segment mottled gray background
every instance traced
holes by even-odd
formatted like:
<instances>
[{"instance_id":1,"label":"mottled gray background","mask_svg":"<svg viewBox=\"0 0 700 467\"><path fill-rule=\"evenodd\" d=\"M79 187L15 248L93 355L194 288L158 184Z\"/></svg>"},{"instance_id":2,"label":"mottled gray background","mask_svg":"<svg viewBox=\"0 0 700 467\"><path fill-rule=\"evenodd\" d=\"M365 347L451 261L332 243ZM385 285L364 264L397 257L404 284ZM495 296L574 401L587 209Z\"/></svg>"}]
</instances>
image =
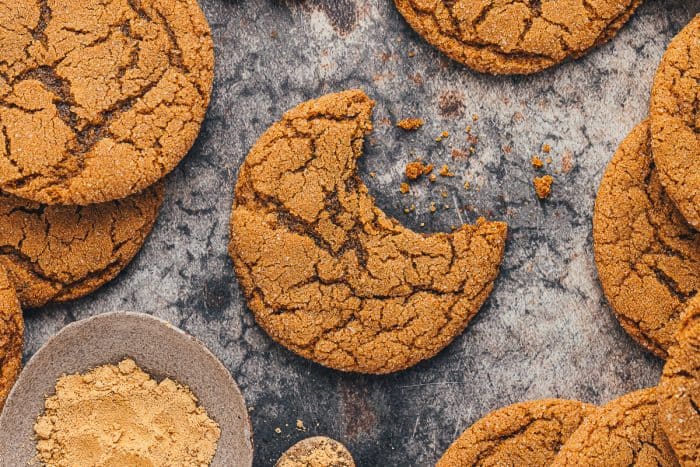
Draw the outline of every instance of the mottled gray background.
<instances>
[{"instance_id":1,"label":"mottled gray background","mask_svg":"<svg viewBox=\"0 0 700 467\"><path fill-rule=\"evenodd\" d=\"M612 42L575 61L531 77L495 77L480 75L443 57L409 28L388 0L203 0L202 5L212 27L217 56L216 79L212 104L195 148L169 178L167 199L153 234L136 260L119 278L85 300L28 312L26 357L30 357L47 338L69 322L106 311L133 310L163 317L202 340L234 374L248 403L255 434L256 465L271 465L293 442L318 433L344 441L360 465L431 465L464 428L492 409L526 399L563 396L600 404L634 389L656 384L663 362L642 351L620 328L602 296L592 255L591 216L596 189L610 155L628 131L645 116L654 71L668 41L700 8L700 0L649 0ZM506 257L493 295L463 335L438 356L399 374L377 377L342 374L305 361L272 342L256 325L245 305L226 252L232 191L239 165L256 139L287 109L309 98L352 87L360 87L377 100L375 135L369 139L360 171L381 207L411 228L429 233L474 220L480 214L507 221L511 227ZM417 155L438 166L447 162L458 176L416 183L410 195L398 194L405 164ZM556 179L552 198L538 203L530 183L536 173L528 160L545 143L551 144L553 162L547 169ZM404 134L388 123L407 116L421 116L428 124L416 134ZM479 140L473 157L454 161L451 152L468 148L464 130L469 123ZM439 144L433 139L445 129L453 135ZM429 213L430 201L451 207ZM296 430L296 419L302 420L308 431ZM415 212L403 213L413 203Z\"/></svg>"}]
</instances>

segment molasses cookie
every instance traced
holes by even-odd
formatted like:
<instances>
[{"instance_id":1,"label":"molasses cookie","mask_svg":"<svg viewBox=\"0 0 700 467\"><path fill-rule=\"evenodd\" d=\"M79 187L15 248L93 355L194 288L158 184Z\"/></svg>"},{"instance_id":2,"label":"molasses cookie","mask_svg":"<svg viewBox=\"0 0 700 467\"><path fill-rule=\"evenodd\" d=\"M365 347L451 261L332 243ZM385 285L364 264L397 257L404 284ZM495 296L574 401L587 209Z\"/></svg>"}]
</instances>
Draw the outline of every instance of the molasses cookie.
<instances>
[{"instance_id":1,"label":"molasses cookie","mask_svg":"<svg viewBox=\"0 0 700 467\"><path fill-rule=\"evenodd\" d=\"M284 453L276 463L276 467L355 467L354 461L349 451L340 443L332 439L318 436L305 439L295 444Z\"/></svg>"},{"instance_id":2,"label":"molasses cookie","mask_svg":"<svg viewBox=\"0 0 700 467\"><path fill-rule=\"evenodd\" d=\"M18 0L0 4L0 51L0 191L45 204L84 205L119 199L141 191L170 172L191 147L197 135L209 101L213 77L213 47L208 24L196 0L141 0L110 2L91 0Z\"/></svg>"},{"instance_id":3,"label":"molasses cookie","mask_svg":"<svg viewBox=\"0 0 700 467\"><path fill-rule=\"evenodd\" d=\"M549 466L561 447L587 416L595 411L597 407L580 402L556 399L548 399L514 404L490 413L466 430L450 447L439 461L436 467L456 467L470 465Z\"/></svg>"},{"instance_id":4,"label":"molasses cookie","mask_svg":"<svg viewBox=\"0 0 700 467\"><path fill-rule=\"evenodd\" d=\"M121 200L86 206L46 206L9 195L0 193L0 263L6 268L24 307L39 307L51 302L63 302L81 297L93 291L112 279L129 263L140 249L154 225L163 197L163 183L158 183L143 192Z\"/></svg>"},{"instance_id":5,"label":"molasses cookie","mask_svg":"<svg viewBox=\"0 0 700 467\"><path fill-rule=\"evenodd\" d=\"M329 95L298 105L270 128L255 144L239 172L231 221L231 239L229 250L241 285L257 321L273 339L302 356L334 369L367 373L387 373L404 369L435 355L461 333L492 290L503 257L507 224L480 219L475 225L465 225L450 234L424 235L412 232L380 211L356 171L357 160L362 154L364 137L372 131L371 116L374 103L363 92L355 90Z\"/></svg>"},{"instance_id":6,"label":"molasses cookie","mask_svg":"<svg viewBox=\"0 0 700 467\"><path fill-rule=\"evenodd\" d=\"M683 316L677 338L678 344L671 347L661 380L657 389L659 409L659 420L682 466L700 466L700 299L700 294L688 302L688 306Z\"/></svg>"},{"instance_id":7,"label":"molasses cookie","mask_svg":"<svg viewBox=\"0 0 700 467\"><path fill-rule=\"evenodd\" d=\"M639 5L642 0L604 0L593 2L582 0L523 0L511 1L489 0L467 1L429 0L394 0L398 9L411 26L430 43L455 60L481 72L495 74L527 74L537 72L561 62L568 58L577 58L585 54L590 49L611 39L627 21Z\"/></svg>"},{"instance_id":8,"label":"molasses cookie","mask_svg":"<svg viewBox=\"0 0 700 467\"><path fill-rule=\"evenodd\" d=\"M0 410L1 412L6 399L20 372L22 359L24 332L24 323L19 301L4 268L0 264Z\"/></svg>"},{"instance_id":9,"label":"molasses cookie","mask_svg":"<svg viewBox=\"0 0 700 467\"><path fill-rule=\"evenodd\" d=\"M588 417L563 446L552 464L553 467L572 466L607 467L650 466L671 467L679 464L659 424L655 387L631 393L610 402Z\"/></svg>"},{"instance_id":10,"label":"molasses cookie","mask_svg":"<svg viewBox=\"0 0 700 467\"><path fill-rule=\"evenodd\" d=\"M659 172L660 179L668 194L689 223L696 229L700 229L700 107L698 103L700 99L700 15L698 15L671 42L661 62L656 74L652 91L650 111L653 157Z\"/></svg>"},{"instance_id":11,"label":"molasses cookie","mask_svg":"<svg viewBox=\"0 0 700 467\"><path fill-rule=\"evenodd\" d=\"M596 199L593 223L594 252L600 280L610 305L624 329L641 344L661 358L666 358L668 349L674 344L680 316L688 301L700 288L700 234L690 227L663 190L658 172L652 159L648 123L644 122L635 128L621 144L606 170Z\"/></svg>"}]
</instances>

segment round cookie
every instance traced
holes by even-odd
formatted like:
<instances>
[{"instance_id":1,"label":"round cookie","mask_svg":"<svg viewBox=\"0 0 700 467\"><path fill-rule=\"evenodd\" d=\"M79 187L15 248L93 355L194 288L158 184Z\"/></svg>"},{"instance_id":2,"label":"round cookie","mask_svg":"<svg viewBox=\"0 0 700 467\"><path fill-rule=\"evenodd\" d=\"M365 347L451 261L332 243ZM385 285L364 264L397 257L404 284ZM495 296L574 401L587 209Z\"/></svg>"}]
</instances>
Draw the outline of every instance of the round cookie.
<instances>
[{"instance_id":1,"label":"round cookie","mask_svg":"<svg viewBox=\"0 0 700 467\"><path fill-rule=\"evenodd\" d=\"M318 436L305 439L297 443L288 449L280 458L274 467L355 467L355 463L350 453L345 446L335 440L325 437Z\"/></svg>"},{"instance_id":2,"label":"round cookie","mask_svg":"<svg viewBox=\"0 0 700 467\"><path fill-rule=\"evenodd\" d=\"M24 322L18 298L4 268L0 265L0 411L2 411L5 401L21 370L24 333Z\"/></svg>"},{"instance_id":3,"label":"round cookie","mask_svg":"<svg viewBox=\"0 0 700 467\"><path fill-rule=\"evenodd\" d=\"M668 349L674 344L680 316L687 302L700 288L700 234L687 225L682 216L664 192L651 156L648 121L636 127L621 144L606 170L597 195L593 221L594 252L600 280L610 305L624 329L641 344L661 358L666 358Z\"/></svg>"},{"instance_id":4,"label":"round cookie","mask_svg":"<svg viewBox=\"0 0 700 467\"><path fill-rule=\"evenodd\" d=\"M648 388L631 393L608 403L586 419L563 446L553 462L552 467L574 466L605 467L650 466L677 466L678 462L659 423L655 388Z\"/></svg>"},{"instance_id":5,"label":"round cookie","mask_svg":"<svg viewBox=\"0 0 700 467\"><path fill-rule=\"evenodd\" d=\"M155 223L163 198L163 183L157 183L143 192L121 200L87 206L46 206L9 195L0 193L0 263L7 269L23 307L39 307L51 302L63 302L81 297L93 291L112 279L129 263L140 249Z\"/></svg>"},{"instance_id":6,"label":"round cookie","mask_svg":"<svg viewBox=\"0 0 700 467\"><path fill-rule=\"evenodd\" d=\"M240 170L232 213L229 251L248 303L258 322L273 339L302 356L334 369L366 373L387 373L404 369L438 353L463 331L492 290L503 256L507 230L507 224L480 219L475 225L465 225L450 234L424 235L412 232L379 210L356 172L356 161L362 154L363 138L372 130L371 115L374 103L360 90L328 95L302 104L288 112L257 141Z\"/></svg>"},{"instance_id":7,"label":"round cookie","mask_svg":"<svg viewBox=\"0 0 700 467\"><path fill-rule=\"evenodd\" d=\"M413 29L434 46L453 59L481 72L495 74L527 74L537 72L559 63L568 58L578 58L594 47L611 39L626 22L640 4L642 0L602 0L594 2L583 0L520 0L512 1L490 0L394 0L398 9Z\"/></svg>"},{"instance_id":8,"label":"round cookie","mask_svg":"<svg viewBox=\"0 0 700 467\"><path fill-rule=\"evenodd\" d=\"M84 205L120 199L143 190L170 172L189 150L197 135L210 99L214 67L213 45L208 24L196 0L18 0L0 3L0 51L0 191L45 204Z\"/></svg>"},{"instance_id":9,"label":"round cookie","mask_svg":"<svg viewBox=\"0 0 700 467\"><path fill-rule=\"evenodd\" d=\"M561 447L585 419L596 410L595 406L581 402L557 399L546 399L514 404L494 411L478 421L460 435L437 463L437 467L456 467L468 465L496 466L507 465L549 466Z\"/></svg>"},{"instance_id":10,"label":"round cookie","mask_svg":"<svg viewBox=\"0 0 700 467\"><path fill-rule=\"evenodd\" d=\"M692 226L700 230L700 107L698 103L700 99L700 13L673 39L663 57L655 76L651 98L650 113L653 155L662 182L669 196Z\"/></svg>"},{"instance_id":11,"label":"round cookie","mask_svg":"<svg viewBox=\"0 0 700 467\"><path fill-rule=\"evenodd\" d=\"M678 344L670 349L668 358L657 390L659 409L659 420L682 466L700 466L700 299L700 294L690 301L682 319L680 329L677 335Z\"/></svg>"}]
</instances>

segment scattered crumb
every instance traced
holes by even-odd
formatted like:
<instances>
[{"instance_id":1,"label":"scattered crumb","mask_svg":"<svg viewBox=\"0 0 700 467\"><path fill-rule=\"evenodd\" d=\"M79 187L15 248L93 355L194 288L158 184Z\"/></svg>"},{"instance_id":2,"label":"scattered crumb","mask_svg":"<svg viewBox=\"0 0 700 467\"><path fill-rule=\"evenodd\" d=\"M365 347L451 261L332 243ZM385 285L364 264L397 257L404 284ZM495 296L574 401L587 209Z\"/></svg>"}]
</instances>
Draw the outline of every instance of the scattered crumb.
<instances>
[{"instance_id":1,"label":"scattered crumb","mask_svg":"<svg viewBox=\"0 0 700 467\"><path fill-rule=\"evenodd\" d=\"M421 227L424 227L425 225L424 221L423 223L422 221L420 224Z\"/></svg>"},{"instance_id":2,"label":"scattered crumb","mask_svg":"<svg viewBox=\"0 0 700 467\"><path fill-rule=\"evenodd\" d=\"M408 55L409 58L412 58L416 56L416 52L412 50L410 51L409 51L407 55Z\"/></svg>"},{"instance_id":3,"label":"scattered crumb","mask_svg":"<svg viewBox=\"0 0 700 467\"><path fill-rule=\"evenodd\" d=\"M466 133L471 133L472 128L471 125L467 125L466 130L465 128Z\"/></svg>"},{"instance_id":4,"label":"scattered crumb","mask_svg":"<svg viewBox=\"0 0 700 467\"><path fill-rule=\"evenodd\" d=\"M302 420L298 419L296 422L296 428L301 431L305 431L306 429Z\"/></svg>"},{"instance_id":5,"label":"scattered crumb","mask_svg":"<svg viewBox=\"0 0 700 467\"><path fill-rule=\"evenodd\" d=\"M411 204L410 209L410 211L414 211L416 208L415 204Z\"/></svg>"},{"instance_id":6,"label":"scattered crumb","mask_svg":"<svg viewBox=\"0 0 700 467\"><path fill-rule=\"evenodd\" d=\"M411 180L415 180L419 178L423 173L424 164L420 161L415 161L407 164L405 168L405 174L407 178Z\"/></svg>"},{"instance_id":7,"label":"scattered crumb","mask_svg":"<svg viewBox=\"0 0 700 467\"><path fill-rule=\"evenodd\" d=\"M438 177L434 174L431 174L429 178L430 183L431 182L435 182L437 178Z\"/></svg>"},{"instance_id":8,"label":"scattered crumb","mask_svg":"<svg viewBox=\"0 0 700 467\"><path fill-rule=\"evenodd\" d=\"M475 154L476 150L475 150L474 146L470 146L469 148L469 152L471 155Z\"/></svg>"},{"instance_id":9,"label":"scattered crumb","mask_svg":"<svg viewBox=\"0 0 700 467\"><path fill-rule=\"evenodd\" d=\"M473 122L477 122L479 119L479 115L477 114L473 114L472 118Z\"/></svg>"},{"instance_id":10,"label":"scattered crumb","mask_svg":"<svg viewBox=\"0 0 700 467\"><path fill-rule=\"evenodd\" d=\"M276 31L271 31L270 36L273 39L277 39L278 37L278 32Z\"/></svg>"},{"instance_id":11,"label":"scattered crumb","mask_svg":"<svg viewBox=\"0 0 700 467\"><path fill-rule=\"evenodd\" d=\"M551 151L551 147L550 145L545 143L542 147L542 151L545 153L549 154Z\"/></svg>"},{"instance_id":12,"label":"scattered crumb","mask_svg":"<svg viewBox=\"0 0 700 467\"><path fill-rule=\"evenodd\" d=\"M447 198L448 197L448 193L447 191L443 191L442 190L441 195L443 198Z\"/></svg>"},{"instance_id":13,"label":"scattered crumb","mask_svg":"<svg viewBox=\"0 0 700 467\"><path fill-rule=\"evenodd\" d=\"M547 164L551 164L552 163L552 159L551 157L547 157L545 161Z\"/></svg>"},{"instance_id":14,"label":"scattered crumb","mask_svg":"<svg viewBox=\"0 0 700 467\"><path fill-rule=\"evenodd\" d=\"M465 181L464 185L463 185L466 190L468 190L470 187L470 183L467 181Z\"/></svg>"},{"instance_id":15,"label":"scattered crumb","mask_svg":"<svg viewBox=\"0 0 700 467\"><path fill-rule=\"evenodd\" d=\"M403 183L400 184L400 192L404 194L407 194L410 190L408 183L403 182Z\"/></svg>"},{"instance_id":16,"label":"scattered crumb","mask_svg":"<svg viewBox=\"0 0 700 467\"><path fill-rule=\"evenodd\" d=\"M375 178L377 174L376 172L370 172L370 177Z\"/></svg>"},{"instance_id":17,"label":"scattered crumb","mask_svg":"<svg viewBox=\"0 0 700 467\"><path fill-rule=\"evenodd\" d=\"M453 159L462 159L467 158L469 154L463 150L457 148L453 148L451 152L451 155ZM471 151L472 147L471 149L470 147L470 153Z\"/></svg>"},{"instance_id":18,"label":"scattered crumb","mask_svg":"<svg viewBox=\"0 0 700 467\"><path fill-rule=\"evenodd\" d=\"M430 208L429 208L432 213L436 212L437 209L435 203L433 202L431 202Z\"/></svg>"},{"instance_id":19,"label":"scattered crumb","mask_svg":"<svg viewBox=\"0 0 700 467\"><path fill-rule=\"evenodd\" d=\"M418 129L424 125L424 121L419 118L407 118L401 120L397 122L396 126L406 131L414 131Z\"/></svg>"},{"instance_id":20,"label":"scattered crumb","mask_svg":"<svg viewBox=\"0 0 700 467\"><path fill-rule=\"evenodd\" d=\"M282 431L280 427L277 427L274 429L275 433L280 434Z\"/></svg>"},{"instance_id":21,"label":"scattered crumb","mask_svg":"<svg viewBox=\"0 0 700 467\"><path fill-rule=\"evenodd\" d=\"M564 173L568 173L572 170L574 165L573 160L573 153L569 150L565 150L562 156L562 170Z\"/></svg>"},{"instance_id":22,"label":"scattered crumb","mask_svg":"<svg viewBox=\"0 0 700 467\"><path fill-rule=\"evenodd\" d=\"M442 137L445 138L449 137L449 135L450 135L448 131L443 131L441 134Z\"/></svg>"},{"instance_id":23,"label":"scattered crumb","mask_svg":"<svg viewBox=\"0 0 700 467\"><path fill-rule=\"evenodd\" d=\"M408 208L404 208L404 212L405 214L409 214L410 213L410 209Z\"/></svg>"},{"instance_id":24,"label":"scattered crumb","mask_svg":"<svg viewBox=\"0 0 700 467\"><path fill-rule=\"evenodd\" d=\"M542 168L544 164L540 157L538 155L534 155L531 159L531 163L533 167L538 169Z\"/></svg>"},{"instance_id":25,"label":"scattered crumb","mask_svg":"<svg viewBox=\"0 0 700 467\"><path fill-rule=\"evenodd\" d=\"M545 199L549 197L551 193L551 187L553 183L553 178L549 175L544 175L546 176L534 178L533 182L536 193L539 199Z\"/></svg>"},{"instance_id":26,"label":"scattered crumb","mask_svg":"<svg viewBox=\"0 0 700 467\"><path fill-rule=\"evenodd\" d=\"M450 207L450 205L449 204L445 204L444 207L444 209L449 209Z\"/></svg>"},{"instance_id":27,"label":"scattered crumb","mask_svg":"<svg viewBox=\"0 0 700 467\"><path fill-rule=\"evenodd\" d=\"M454 175L454 173L450 171L450 170L447 164L444 164L439 171L439 175L445 177L453 177Z\"/></svg>"},{"instance_id":28,"label":"scattered crumb","mask_svg":"<svg viewBox=\"0 0 700 467\"><path fill-rule=\"evenodd\" d=\"M423 174L425 175L429 174L433 171L434 167L434 165L432 164L427 164L423 166Z\"/></svg>"}]
</instances>

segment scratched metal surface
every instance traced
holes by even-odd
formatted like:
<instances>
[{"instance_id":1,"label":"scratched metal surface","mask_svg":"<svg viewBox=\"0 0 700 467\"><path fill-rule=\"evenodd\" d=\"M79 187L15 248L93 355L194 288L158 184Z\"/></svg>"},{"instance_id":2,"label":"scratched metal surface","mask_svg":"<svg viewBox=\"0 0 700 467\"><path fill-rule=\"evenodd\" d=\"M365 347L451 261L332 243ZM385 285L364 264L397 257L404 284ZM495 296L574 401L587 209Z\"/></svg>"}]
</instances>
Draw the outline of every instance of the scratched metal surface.
<instances>
[{"instance_id":1,"label":"scratched metal surface","mask_svg":"<svg viewBox=\"0 0 700 467\"><path fill-rule=\"evenodd\" d=\"M133 264L116 280L83 301L27 312L27 359L52 334L71 321L111 310L134 310L166 318L203 341L232 372L244 392L254 427L257 466L271 465L288 446L309 435L327 435L346 443L360 465L432 465L460 432L488 411L516 401L547 397L576 398L597 404L656 382L663 363L640 349L618 326L601 293L592 256L591 215L596 189L606 164L624 135L645 116L654 70L668 41L700 8L700 0L649 0L614 40L583 58L531 77L494 77L479 75L443 57L408 28L389 0L202 0L202 6L212 26L217 56L216 79L212 104L195 148L168 179L167 199L154 232ZM273 343L255 324L238 287L226 252L230 206L238 167L257 137L287 109L310 97L358 86L377 100L375 134L368 140L360 171L381 208L416 230L430 232L473 220L480 214L507 221L511 225L506 257L493 295L463 335L436 357L399 374L377 377L342 374L307 362ZM398 194L404 165L418 155L438 166L447 163L457 176L416 183L410 195ZM556 179L552 198L537 202L530 182L536 173L528 160L544 143L551 144L553 162L547 169ZM408 136L387 123L406 116L420 116L428 121L423 130ZM478 140L474 156L454 161L451 152L468 150L464 129L469 124ZM439 144L434 137L446 130L452 135ZM443 207L435 213L428 211L432 201ZM296 429L296 420L302 420L306 431ZM416 211L403 213L413 203Z\"/></svg>"}]
</instances>

